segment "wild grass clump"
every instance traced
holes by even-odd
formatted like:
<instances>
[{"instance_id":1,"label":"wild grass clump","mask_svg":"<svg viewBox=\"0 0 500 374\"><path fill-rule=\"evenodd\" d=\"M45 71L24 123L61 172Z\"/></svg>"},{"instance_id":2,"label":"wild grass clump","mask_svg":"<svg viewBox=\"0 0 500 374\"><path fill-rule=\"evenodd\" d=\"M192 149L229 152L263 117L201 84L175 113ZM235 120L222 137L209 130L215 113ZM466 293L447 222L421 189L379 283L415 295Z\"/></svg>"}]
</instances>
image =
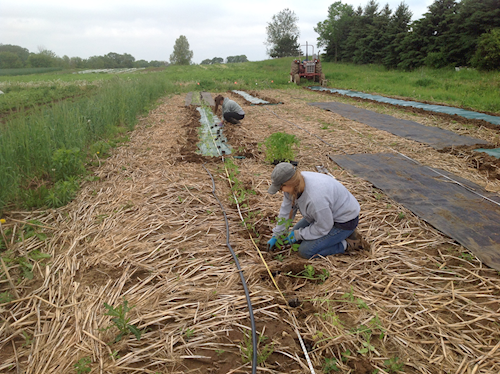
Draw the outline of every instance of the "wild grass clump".
<instances>
[{"instance_id":1,"label":"wild grass clump","mask_svg":"<svg viewBox=\"0 0 500 374\"><path fill-rule=\"evenodd\" d=\"M34 179L52 182L67 181L69 176L82 174L82 166L75 160L84 160L92 144L115 137L134 128L138 115L148 111L153 102L159 98L172 92L176 89L172 83L156 74L148 74L131 78L121 79L117 78L109 81L93 96L84 98L76 102L62 102L49 107L42 107L18 114L2 126L0 134L0 210L10 203L21 200L26 196L26 189ZM68 183L60 185L60 191L68 191ZM44 191L38 191L38 195L44 195ZM79 153L74 153L77 148Z\"/></svg>"}]
</instances>

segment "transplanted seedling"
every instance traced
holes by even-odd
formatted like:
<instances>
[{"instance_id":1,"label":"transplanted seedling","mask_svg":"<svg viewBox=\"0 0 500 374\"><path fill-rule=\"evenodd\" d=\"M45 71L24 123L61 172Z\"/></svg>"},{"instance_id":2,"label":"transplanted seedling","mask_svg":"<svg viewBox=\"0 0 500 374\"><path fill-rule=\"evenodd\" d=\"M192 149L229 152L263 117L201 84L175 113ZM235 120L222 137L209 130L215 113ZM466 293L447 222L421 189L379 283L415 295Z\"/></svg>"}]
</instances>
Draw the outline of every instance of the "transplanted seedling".
<instances>
[{"instance_id":1,"label":"transplanted seedling","mask_svg":"<svg viewBox=\"0 0 500 374\"><path fill-rule=\"evenodd\" d=\"M115 327L119 330L119 334L115 338L114 342L118 342L125 336L131 333L134 334L139 341L142 333L135 325L129 324L131 318L127 317L127 313L134 307L128 307L128 301L124 299L122 304L114 308L106 303L103 304L108 311L104 314L115 318L110 319L114 324L103 330L107 330L113 327Z\"/></svg>"}]
</instances>

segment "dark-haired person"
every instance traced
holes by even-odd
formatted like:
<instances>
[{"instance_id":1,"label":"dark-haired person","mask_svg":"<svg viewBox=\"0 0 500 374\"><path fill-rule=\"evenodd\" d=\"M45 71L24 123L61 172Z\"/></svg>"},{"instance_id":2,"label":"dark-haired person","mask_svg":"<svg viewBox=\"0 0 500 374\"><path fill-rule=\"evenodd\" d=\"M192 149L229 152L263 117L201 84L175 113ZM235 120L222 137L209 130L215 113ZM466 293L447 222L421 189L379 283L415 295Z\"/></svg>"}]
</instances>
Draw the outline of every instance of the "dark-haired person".
<instances>
[{"instance_id":1,"label":"dark-haired person","mask_svg":"<svg viewBox=\"0 0 500 374\"><path fill-rule=\"evenodd\" d=\"M326 174L304 171L298 172L292 164L283 162L275 166L271 176L272 183L268 191L272 195L282 190L284 196L278 216L278 224L273 230L273 236L268 242L268 247L273 248L279 235L288 234L285 242L292 244L296 242L300 243L298 251L300 256L307 259L317 256L325 256L342 253L348 250L368 249L368 245L356 230L359 221L360 205L354 196L336 179ZM293 220L298 210L303 217L287 234L287 225L282 221Z\"/></svg>"},{"instance_id":2,"label":"dark-haired person","mask_svg":"<svg viewBox=\"0 0 500 374\"><path fill-rule=\"evenodd\" d=\"M244 117L245 113L241 107L234 101L224 97L221 95L219 95L214 98L215 104L215 108L214 112L217 116L218 108L221 107L223 120L224 120L233 124L239 124Z\"/></svg>"}]
</instances>

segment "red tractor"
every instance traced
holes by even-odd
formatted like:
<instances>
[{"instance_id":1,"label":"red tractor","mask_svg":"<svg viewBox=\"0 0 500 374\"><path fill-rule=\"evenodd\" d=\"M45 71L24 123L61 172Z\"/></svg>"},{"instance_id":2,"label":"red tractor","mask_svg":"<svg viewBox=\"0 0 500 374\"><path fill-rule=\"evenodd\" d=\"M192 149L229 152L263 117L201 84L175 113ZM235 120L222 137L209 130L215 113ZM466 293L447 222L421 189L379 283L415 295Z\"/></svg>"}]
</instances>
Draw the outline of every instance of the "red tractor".
<instances>
[{"instance_id":1,"label":"red tractor","mask_svg":"<svg viewBox=\"0 0 500 374\"><path fill-rule=\"evenodd\" d=\"M290 80L291 82L295 82L298 86L300 83L301 78L305 78L314 82L318 82L322 86L326 84L325 76L322 72L321 61L314 56L314 48L313 51L313 56L310 61L307 52L308 45L306 42L306 56L305 60L296 59L291 63ZM313 48L313 46L309 46Z\"/></svg>"}]
</instances>

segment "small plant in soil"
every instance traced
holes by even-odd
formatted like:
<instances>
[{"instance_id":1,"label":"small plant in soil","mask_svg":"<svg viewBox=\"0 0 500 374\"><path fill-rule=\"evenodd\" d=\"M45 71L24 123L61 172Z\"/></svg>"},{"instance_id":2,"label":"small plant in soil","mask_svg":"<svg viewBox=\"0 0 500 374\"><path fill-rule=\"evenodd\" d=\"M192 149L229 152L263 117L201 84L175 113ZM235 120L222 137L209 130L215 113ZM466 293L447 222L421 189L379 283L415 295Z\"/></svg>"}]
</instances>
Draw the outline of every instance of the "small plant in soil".
<instances>
[{"instance_id":1,"label":"small plant in soil","mask_svg":"<svg viewBox=\"0 0 500 374\"><path fill-rule=\"evenodd\" d=\"M268 338L260 333L258 337L257 350L258 350L257 357L257 364L260 364L266 361L269 356L274 352L274 343L265 344L262 348L261 343L265 342ZM251 333L244 331L243 340L240 344L240 348L242 360L244 364L251 362L253 355L253 349Z\"/></svg>"},{"instance_id":2,"label":"small plant in soil","mask_svg":"<svg viewBox=\"0 0 500 374\"><path fill-rule=\"evenodd\" d=\"M114 323L103 330L107 330L115 326L119 331L119 333L114 340L115 343L121 340L125 336L131 333L139 340L140 340L142 332L134 325L129 323L131 318L127 317L127 313L135 307L128 307L128 301L124 299L121 305L114 308L105 302L104 305L107 310L106 315L114 317L110 320Z\"/></svg>"},{"instance_id":3,"label":"small plant in soil","mask_svg":"<svg viewBox=\"0 0 500 374\"><path fill-rule=\"evenodd\" d=\"M90 363L91 365L91 359L88 357L83 357L76 363L75 363L74 367L77 374L82 374L91 372L91 368Z\"/></svg>"},{"instance_id":4,"label":"small plant in soil","mask_svg":"<svg viewBox=\"0 0 500 374\"><path fill-rule=\"evenodd\" d=\"M295 160L296 154L295 149L299 146L300 142L296 135L278 132L271 135L265 139L264 144L266 151L266 155L265 160L269 162L289 162Z\"/></svg>"},{"instance_id":5,"label":"small plant in soil","mask_svg":"<svg viewBox=\"0 0 500 374\"><path fill-rule=\"evenodd\" d=\"M323 373L330 373L334 371L338 371L339 369L337 366L337 360L334 356L333 358L325 358L325 361L322 367Z\"/></svg>"},{"instance_id":6,"label":"small plant in soil","mask_svg":"<svg viewBox=\"0 0 500 374\"><path fill-rule=\"evenodd\" d=\"M385 365L389 373L395 373L402 370L404 367L404 363L400 362L398 357L394 357L384 361L384 365Z\"/></svg>"},{"instance_id":7,"label":"small plant in soil","mask_svg":"<svg viewBox=\"0 0 500 374\"><path fill-rule=\"evenodd\" d=\"M329 274L328 270L324 269L321 270L321 272L317 272L313 265L304 265L304 270L295 275L290 272L286 275L297 278L302 278L312 280L319 280L323 282L328 278L330 274Z\"/></svg>"},{"instance_id":8,"label":"small plant in soil","mask_svg":"<svg viewBox=\"0 0 500 374\"><path fill-rule=\"evenodd\" d=\"M194 333L194 329L192 329L188 328L184 333L185 338L188 340L192 337L193 337Z\"/></svg>"}]
</instances>

